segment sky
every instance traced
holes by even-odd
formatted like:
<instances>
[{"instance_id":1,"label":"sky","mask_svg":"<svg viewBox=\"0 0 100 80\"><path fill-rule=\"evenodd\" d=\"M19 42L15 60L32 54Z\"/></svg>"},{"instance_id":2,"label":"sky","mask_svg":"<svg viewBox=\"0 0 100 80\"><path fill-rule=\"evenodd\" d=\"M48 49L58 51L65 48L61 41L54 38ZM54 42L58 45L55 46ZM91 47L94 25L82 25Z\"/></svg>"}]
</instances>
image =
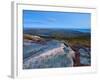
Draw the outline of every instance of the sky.
<instances>
[{"instance_id":1,"label":"sky","mask_svg":"<svg viewBox=\"0 0 100 80\"><path fill-rule=\"evenodd\" d=\"M23 10L23 24L24 28L56 28L69 29L69 28L73 29L71 28L75 29L73 28L78 29L76 28L81 29L90 29L91 25L91 14L89 13L82 13L68 12L61 12L47 11L41 11L27 10Z\"/></svg>"}]
</instances>

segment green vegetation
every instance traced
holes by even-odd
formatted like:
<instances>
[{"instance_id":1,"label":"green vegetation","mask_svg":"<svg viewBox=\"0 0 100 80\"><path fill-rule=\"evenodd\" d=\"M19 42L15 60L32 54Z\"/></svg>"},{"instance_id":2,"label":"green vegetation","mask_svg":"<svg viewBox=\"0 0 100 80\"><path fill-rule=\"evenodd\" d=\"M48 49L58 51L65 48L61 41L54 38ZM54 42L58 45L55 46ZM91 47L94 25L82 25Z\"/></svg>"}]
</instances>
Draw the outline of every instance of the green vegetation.
<instances>
[{"instance_id":1,"label":"green vegetation","mask_svg":"<svg viewBox=\"0 0 100 80\"><path fill-rule=\"evenodd\" d=\"M62 41L66 42L64 43L69 43L70 46L78 45L82 45L88 47L90 47L91 42L90 38L91 40L90 36L84 36L72 37L69 38L61 36L60 34L59 36L55 36L54 39Z\"/></svg>"},{"instance_id":2,"label":"green vegetation","mask_svg":"<svg viewBox=\"0 0 100 80\"><path fill-rule=\"evenodd\" d=\"M80 37L72 38L68 38L67 40L70 46L78 45L82 45L85 46L90 47L90 43L91 43L90 37L86 37L82 36ZM66 40L65 39L65 41L66 41Z\"/></svg>"}]
</instances>

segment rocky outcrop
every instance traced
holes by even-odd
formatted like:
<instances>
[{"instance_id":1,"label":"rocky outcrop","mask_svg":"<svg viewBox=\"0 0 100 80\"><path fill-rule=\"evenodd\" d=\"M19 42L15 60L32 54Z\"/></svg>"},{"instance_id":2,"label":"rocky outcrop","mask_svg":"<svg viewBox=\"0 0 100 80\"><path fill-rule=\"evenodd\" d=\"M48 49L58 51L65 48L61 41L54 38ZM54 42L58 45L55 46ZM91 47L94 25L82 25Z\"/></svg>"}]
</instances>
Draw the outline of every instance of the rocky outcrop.
<instances>
[{"instance_id":1,"label":"rocky outcrop","mask_svg":"<svg viewBox=\"0 0 100 80\"><path fill-rule=\"evenodd\" d=\"M74 66L90 66L91 64L91 55L90 51L91 53L90 47L81 45L76 45L78 46L72 46L71 48L74 50L75 54Z\"/></svg>"},{"instance_id":2,"label":"rocky outcrop","mask_svg":"<svg viewBox=\"0 0 100 80\"><path fill-rule=\"evenodd\" d=\"M79 49L80 57L80 64L89 65L91 64L91 57L90 59L91 55L90 57L90 50L89 52L88 48L81 48Z\"/></svg>"},{"instance_id":3,"label":"rocky outcrop","mask_svg":"<svg viewBox=\"0 0 100 80\"><path fill-rule=\"evenodd\" d=\"M40 37L35 35L33 36L34 35L24 34L23 37L24 41L31 42L38 42L38 43L40 42L44 42L44 39Z\"/></svg>"},{"instance_id":4,"label":"rocky outcrop","mask_svg":"<svg viewBox=\"0 0 100 80\"><path fill-rule=\"evenodd\" d=\"M31 43L27 41L24 41L24 45L23 58L23 68L26 69L42 68L49 68L64 67L72 67L74 64L73 60L74 56L74 51L68 46L67 46L62 42L55 40L49 40L51 41L46 41L46 44L39 44L35 42ZM36 39L42 39L39 37L31 37L30 39L34 40L33 39L37 41Z\"/></svg>"}]
</instances>

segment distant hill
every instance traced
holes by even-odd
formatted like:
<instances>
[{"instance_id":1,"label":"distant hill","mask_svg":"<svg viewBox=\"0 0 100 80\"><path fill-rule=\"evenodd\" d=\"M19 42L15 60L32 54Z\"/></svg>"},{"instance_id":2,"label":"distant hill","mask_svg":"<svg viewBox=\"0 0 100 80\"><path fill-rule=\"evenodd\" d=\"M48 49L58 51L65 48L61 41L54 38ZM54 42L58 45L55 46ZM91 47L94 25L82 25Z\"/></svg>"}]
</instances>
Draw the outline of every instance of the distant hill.
<instances>
[{"instance_id":1,"label":"distant hill","mask_svg":"<svg viewBox=\"0 0 100 80\"><path fill-rule=\"evenodd\" d=\"M28 28L28 29L24 29L23 33L24 32L24 34L32 34L32 35L44 36L44 37L63 37L64 38L65 37L65 38L70 38L70 37L79 37L79 36L90 36L90 32L88 32L86 30L83 30L81 29L81 30L78 30L78 29L30 29ZM85 31L86 31L86 32Z\"/></svg>"}]
</instances>

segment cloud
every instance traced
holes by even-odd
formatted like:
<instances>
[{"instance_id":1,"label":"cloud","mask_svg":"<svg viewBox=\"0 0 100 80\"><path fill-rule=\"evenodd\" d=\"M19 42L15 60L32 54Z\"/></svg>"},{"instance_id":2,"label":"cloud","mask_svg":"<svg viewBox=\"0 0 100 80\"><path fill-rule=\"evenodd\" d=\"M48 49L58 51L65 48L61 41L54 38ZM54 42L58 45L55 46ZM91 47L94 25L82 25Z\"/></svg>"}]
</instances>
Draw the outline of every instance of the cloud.
<instances>
[{"instance_id":1,"label":"cloud","mask_svg":"<svg viewBox=\"0 0 100 80\"><path fill-rule=\"evenodd\" d=\"M54 23L58 20L54 18L44 18L46 19L42 19L38 20L40 19L36 20L32 20L28 19L30 20L25 20L24 23L29 24L35 24L42 25L52 23Z\"/></svg>"},{"instance_id":2,"label":"cloud","mask_svg":"<svg viewBox=\"0 0 100 80\"><path fill-rule=\"evenodd\" d=\"M47 21L50 22L55 22L58 21L54 18L48 18Z\"/></svg>"},{"instance_id":3,"label":"cloud","mask_svg":"<svg viewBox=\"0 0 100 80\"><path fill-rule=\"evenodd\" d=\"M32 21L33 24L45 24L43 22L39 21Z\"/></svg>"},{"instance_id":4,"label":"cloud","mask_svg":"<svg viewBox=\"0 0 100 80\"><path fill-rule=\"evenodd\" d=\"M24 22L24 23L31 24L44 24L44 22L42 21L35 20L37 21L33 20L35 21L29 20L25 21Z\"/></svg>"}]
</instances>

